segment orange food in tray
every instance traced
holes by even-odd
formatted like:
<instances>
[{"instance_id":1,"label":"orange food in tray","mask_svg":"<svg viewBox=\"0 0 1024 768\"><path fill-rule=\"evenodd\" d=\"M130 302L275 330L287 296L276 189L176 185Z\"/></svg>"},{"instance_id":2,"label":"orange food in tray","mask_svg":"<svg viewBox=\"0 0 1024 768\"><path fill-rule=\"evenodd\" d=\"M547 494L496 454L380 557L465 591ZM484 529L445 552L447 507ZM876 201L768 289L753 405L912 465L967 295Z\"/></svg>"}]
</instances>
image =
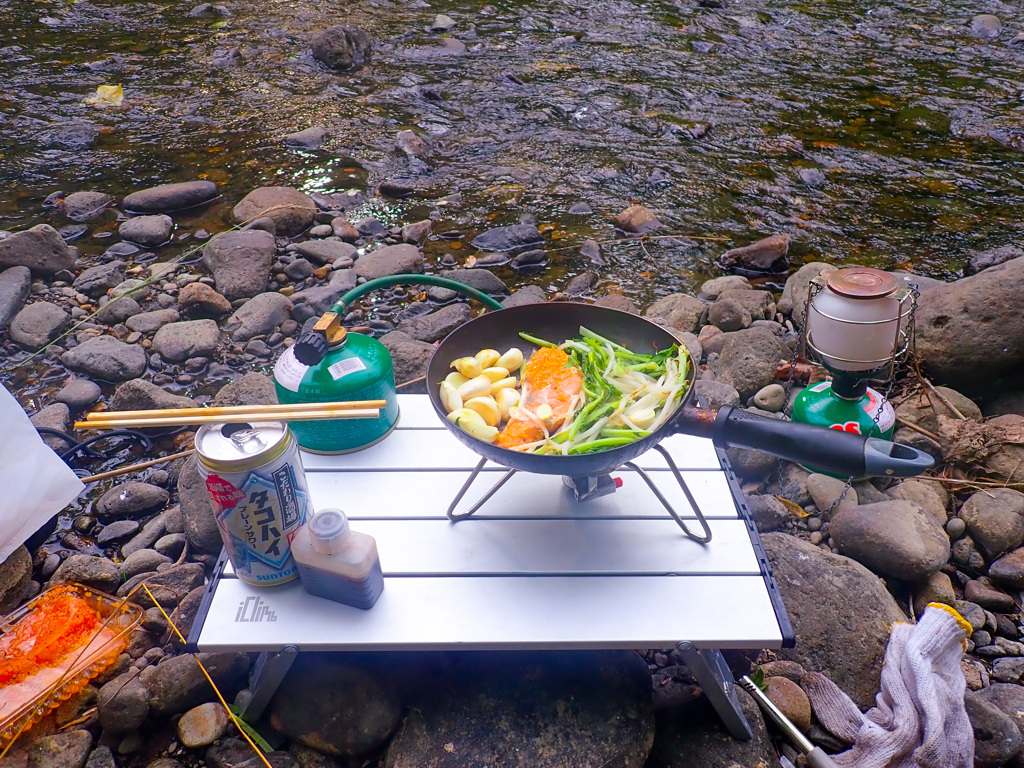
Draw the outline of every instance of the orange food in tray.
<instances>
[{"instance_id":1,"label":"orange food in tray","mask_svg":"<svg viewBox=\"0 0 1024 768\"><path fill-rule=\"evenodd\" d=\"M566 418L570 417L573 401L581 392L583 379L582 373L578 368L568 366L569 358L564 351L551 347L544 347L536 351L527 362L522 379L523 397L518 407L532 414L548 428L549 433L559 427ZM544 433L535 420L522 419L512 416L494 443L505 448L513 448L543 439Z\"/></svg>"}]
</instances>

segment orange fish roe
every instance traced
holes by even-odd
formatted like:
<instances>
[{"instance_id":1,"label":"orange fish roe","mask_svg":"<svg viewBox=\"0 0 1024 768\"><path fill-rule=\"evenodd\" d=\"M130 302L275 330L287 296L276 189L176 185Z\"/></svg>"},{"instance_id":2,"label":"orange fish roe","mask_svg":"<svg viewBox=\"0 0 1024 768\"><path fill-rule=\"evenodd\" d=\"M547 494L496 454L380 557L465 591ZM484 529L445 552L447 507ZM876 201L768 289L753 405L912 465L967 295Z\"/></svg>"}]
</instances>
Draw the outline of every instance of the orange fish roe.
<instances>
[{"instance_id":1,"label":"orange fish roe","mask_svg":"<svg viewBox=\"0 0 1024 768\"><path fill-rule=\"evenodd\" d=\"M551 408L552 416L546 421L555 428L570 415L569 411L572 400L582 390L583 373L577 368L568 366L569 358L565 352L556 348L541 348L532 355L526 365L522 381L524 388L525 396L519 407L534 414L538 405L546 404ZM505 448L514 448L543 438L543 431L531 421L511 418L494 443Z\"/></svg>"},{"instance_id":2,"label":"orange fish roe","mask_svg":"<svg viewBox=\"0 0 1024 768\"><path fill-rule=\"evenodd\" d=\"M102 625L101 617L78 596L58 590L44 598L39 610L34 611L14 626L11 631L0 637L0 687L16 683L37 672L41 667L54 666L76 651L87 645Z\"/></svg>"}]
</instances>

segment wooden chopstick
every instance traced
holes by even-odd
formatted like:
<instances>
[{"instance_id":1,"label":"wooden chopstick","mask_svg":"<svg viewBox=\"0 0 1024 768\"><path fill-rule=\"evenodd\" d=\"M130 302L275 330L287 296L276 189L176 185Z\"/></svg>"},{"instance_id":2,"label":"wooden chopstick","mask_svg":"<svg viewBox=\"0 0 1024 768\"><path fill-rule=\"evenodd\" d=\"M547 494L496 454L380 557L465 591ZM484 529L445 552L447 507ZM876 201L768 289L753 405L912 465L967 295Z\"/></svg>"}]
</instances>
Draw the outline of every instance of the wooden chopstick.
<instances>
[{"instance_id":1,"label":"wooden chopstick","mask_svg":"<svg viewBox=\"0 0 1024 768\"><path fill-rule=\"evenodd\" d=\"M73 427L77 430L89 430L113 428L137 428L198 425L210 423L236 423L254 421L300 421L380 418L380 409L351 409L297 412L282 405L278 410L247 414L203 415L127 419L104 421L90 421L76 422Z\"/></svg>"},{"instance_id":2,"label":"wooden chopstick","mask_svg":"<svg viewBox=\"0 0 1024 768\"><path fill-rule=\"evenodd\" d=\"M259 415L265 412L287 410L297 413L354 409L384 409L387 404L385 400L366 400L364 401L347 401L293 404L228 406L124 411L96 411L85 414L86 421L117 421L127 419L197 416Z\"/></svg>"}]
</instances>

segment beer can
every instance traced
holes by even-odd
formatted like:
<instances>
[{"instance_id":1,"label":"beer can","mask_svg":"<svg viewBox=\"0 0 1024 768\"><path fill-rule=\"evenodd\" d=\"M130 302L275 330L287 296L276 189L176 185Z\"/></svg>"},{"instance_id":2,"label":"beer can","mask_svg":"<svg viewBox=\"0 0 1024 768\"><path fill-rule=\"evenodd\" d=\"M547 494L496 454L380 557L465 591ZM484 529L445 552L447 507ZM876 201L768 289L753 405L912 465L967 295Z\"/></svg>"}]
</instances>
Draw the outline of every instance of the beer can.
<instances>
[{"instance_id":1,"label":"beer can","mask_svg":"<svg viewBox=\"0 0 1024 768\"><path fill-rule=\"evenodd\" d=\"M238 578L255 585L276 585L291 581L299 574L291 552L290 543L295 533L307 518L308 490L295 439L285 422L260 422L249 424L208 424L200 428L195 437L199 471L204 480L224 544Z\"/></svg>"}]
</instances>

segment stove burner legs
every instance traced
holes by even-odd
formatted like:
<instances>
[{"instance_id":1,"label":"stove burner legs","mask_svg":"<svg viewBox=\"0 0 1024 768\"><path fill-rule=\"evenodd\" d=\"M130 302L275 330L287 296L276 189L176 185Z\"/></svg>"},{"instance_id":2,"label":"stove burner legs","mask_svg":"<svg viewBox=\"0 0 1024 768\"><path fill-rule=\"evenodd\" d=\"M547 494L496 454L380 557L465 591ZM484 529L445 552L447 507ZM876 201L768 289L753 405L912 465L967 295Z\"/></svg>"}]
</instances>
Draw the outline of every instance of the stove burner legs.
<instances>
[{"instance_id":1,"label":"stove burner legs","mask_svg":"<svg viewBox=\"0 0 1024 768\"><path fill-rule=\"evenodd\" d=\"M660 446L655 446L654 450L658 451L663 456L703 531L703 535L696 534L688 528L686 524L655 484L647 472L632 462L628 462L624 465L635 471L648 486L687 537L701 544L708 544L712 538L712 532L701 510L689 489L681 473L668 452ZM482 507L517 471L513 469L506 472L474 505L464 512L455 512L458 506L483 469L488 459L481 459L476 466L451 503L446 513L447 518L453 522L467 518L472 515ZM577 500L584 501L612 493L619 484L607 475L593 478L562 478L566 485L573 490Z\"/></svg>"}]
</instances>

